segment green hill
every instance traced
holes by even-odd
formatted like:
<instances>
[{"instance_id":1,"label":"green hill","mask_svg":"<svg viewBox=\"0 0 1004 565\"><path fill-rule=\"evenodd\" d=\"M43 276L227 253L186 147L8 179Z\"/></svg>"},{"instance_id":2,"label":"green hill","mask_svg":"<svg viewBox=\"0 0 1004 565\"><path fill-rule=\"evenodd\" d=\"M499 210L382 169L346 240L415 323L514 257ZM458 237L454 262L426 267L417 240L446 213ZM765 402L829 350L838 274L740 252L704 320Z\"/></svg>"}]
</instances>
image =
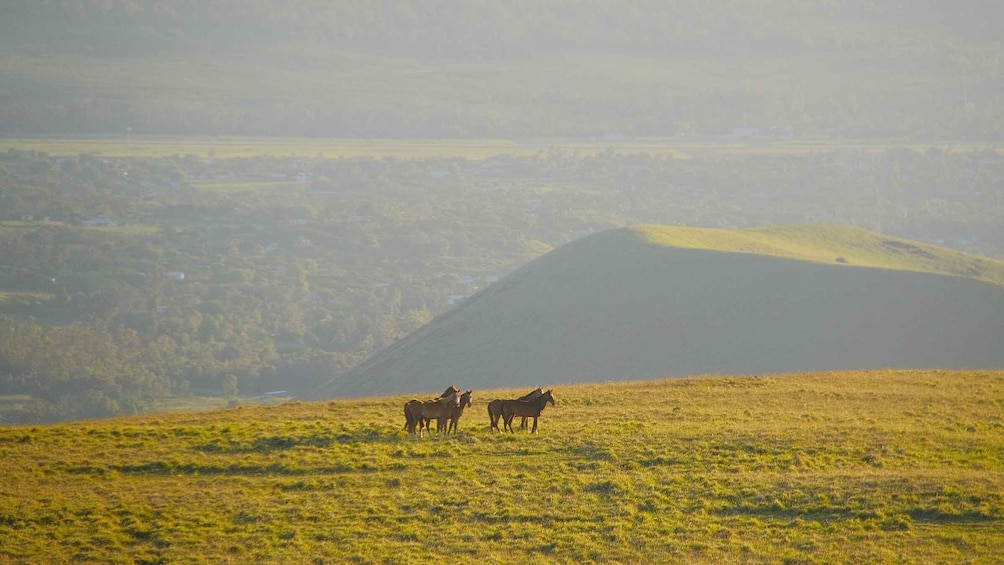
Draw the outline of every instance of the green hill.
<instances>
[{"instance_id":1,"label":"green hill","mask_svg":"<svg viewBox=\"0 0 1004 565\"><path fill-rule=\"evenodd\" d=\"M0 563L780 563L990 563L999 560L1004 538L1004 437L1000 403L1004 395L1003 371L874 371L862 373L818 373L756 378L709 377L561 387L541 417L539 434L489 434L485 405L492 397L522 394L523 390L478 390L453 439L408 439L402 429L404 396L161 415L35 427L0 427Z\"/></svg>"},{"instance_id":2,"label":"green hill","mask_svg":"<svg viewBox=\"0 0 1004 565\"><path fill-rule=\"evenodd\" d=\"M467 383L475 388L532 387L542 384L645 379L709 373L742 374L891 367L1003 367L1004 359L1004 263L853 228L830 226L802 226L739 230L718 230L646 226L601 232L555 249L476 295L317 391L320 396L347 396L436 391L445 382Z\"/></svg>"}]
</instances>

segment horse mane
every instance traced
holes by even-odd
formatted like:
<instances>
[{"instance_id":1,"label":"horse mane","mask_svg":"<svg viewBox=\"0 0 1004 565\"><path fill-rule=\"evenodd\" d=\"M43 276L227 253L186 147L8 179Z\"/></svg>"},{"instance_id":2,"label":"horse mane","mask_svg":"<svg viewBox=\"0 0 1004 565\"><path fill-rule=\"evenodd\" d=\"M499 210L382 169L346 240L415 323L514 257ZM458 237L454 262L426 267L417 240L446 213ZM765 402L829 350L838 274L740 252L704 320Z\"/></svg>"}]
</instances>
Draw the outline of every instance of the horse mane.
<instances>
[{"instance_id":1,"label":"horse mane","mask_svg":"<svg viewBox=\"0 0 1004 565\"><path fill-rule=\"evenodd\" d=\"M538 388L523 396L517 399L523 401L531 400L540 396L543 395L543 391L541 387Z\"/></svg>"},{"instance_id":2,"label":"horse mane","mask_svg":"<svg viewBox=\"0 0 1004 565\"><path fill-rule=\"evenodd\" d=\"M455 385L451 385L437 398L445 398L455 393L460 395L461 391Z\"/></svg>"}]
</instances>

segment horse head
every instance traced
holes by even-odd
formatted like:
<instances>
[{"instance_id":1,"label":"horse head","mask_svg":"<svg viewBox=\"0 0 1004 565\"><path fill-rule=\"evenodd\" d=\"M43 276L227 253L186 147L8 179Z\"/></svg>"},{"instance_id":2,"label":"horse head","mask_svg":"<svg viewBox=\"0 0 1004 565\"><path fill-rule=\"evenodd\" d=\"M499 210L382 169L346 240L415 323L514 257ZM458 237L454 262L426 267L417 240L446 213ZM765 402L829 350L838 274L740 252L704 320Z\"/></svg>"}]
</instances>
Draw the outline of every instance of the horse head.
<instances>
[{"instance_id":1,"label":"horse head","mask_svg":"<svg viewBox=\"0 0 1004 565\"><path fill-rule=\"evenodd\" d=\"M552 395L552 394L551 390L549 390L542 394L542 395L546 400L546 402L552 404L550 405L555 405L555 401Z\"/></svg>"},{"instance_id":2,"label":"horse head","mask_svg":"<svg viewBox=\"0 0 1004 565\"><path fill-rule=\"evenodd\" d=\"M472 404L472 390L468 390L462 394L460 398L460 405L466 407L470 407Z\"/></svg>"}]
</instances>

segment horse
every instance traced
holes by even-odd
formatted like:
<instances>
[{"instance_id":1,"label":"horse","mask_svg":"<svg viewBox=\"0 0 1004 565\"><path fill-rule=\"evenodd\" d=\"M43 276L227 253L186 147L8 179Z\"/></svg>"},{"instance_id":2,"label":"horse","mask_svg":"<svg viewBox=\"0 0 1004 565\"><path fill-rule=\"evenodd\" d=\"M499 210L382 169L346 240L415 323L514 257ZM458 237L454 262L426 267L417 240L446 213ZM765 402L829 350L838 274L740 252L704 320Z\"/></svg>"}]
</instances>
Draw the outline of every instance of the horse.
<instances>
[{"instance_id":1,"label":"horse","mask_svg":"<svg viewBox=\"0 0 1004 565\"><path fill-rule=\"evenodd\" d=\"M502 414L502 400L496 399L488 403L488 413L490 420L490 432L494 432L495 430L499 430L497 423ZM540 396L544 393L541 388L537 388L537 389L517 399L522 401L531 400ZM523 423L522 428L526 428L526 418L523 418Z\"/></svg>"},{"instance_id":2,"label":"horse","mask_svg":"<svg viewBox=\"0 0 1004 565\"><path fill-rule=\"evenodd\" d=\"M414 399L405 404L404 411L406 421L404 428L412 436L415 432L415 426L417 425L420 433L423 426L428 430L428 420L421 420L415 421L415 416L411 415L409 411L409 405L413 402L419 402ZM453 385L450 385L438 398L444 398L449 396L454 393L460 394L460 390Z\"/></svg>"},{"instance_id":3,"label":"horse","mask_svg":"<svg viewBox=\"0 0 1004 565\"><path fill-rule=\"evenodd\" d=\"M533 427L531 433L537 433L538 421L538 417L548 402L554 406L555 402L550 389L538 397L534 399L526 401L518 400L502 400L502 416L504 423L504 429L514 432L511 425L512 420L515 416L528 417L534 417Z\"/></svg>"},{"instance_id":4,"label":"horse","mask_svg":"<svg viewBox=\"0 0 1004 565\"><path fill-rule=\"evenodd\" d=\"M421 438L423 423L433 419L437 420L437 431L442 431L445 427L452 410L460 406L460 395L454 392L447 396L425 401L414 399L405 404L404 412L409 435L415 434L415 426L418 425L418 434Z\"/></svg>"},{"instance_id":5,"label":"horse","mask_svg":"<svg viewBox=\"0 0 1004 565\"><path fill-rule=\"evenodd\" d=\"M438 398L445 398L453 394L462 395L461 391L454 385L450 385ZM431 434L429 427L430 420L426 418L419 419L419 431L421 432L422 427ZM444 430L443 420L437 419L437 433L442 433ZM456 410L455 406L452 410Z\"/></svg>"},{"instance_id":6,"label":"horse","mask_svg":"<svg viewBox=\"0 0 1004 565\"><path fill-rule=\"evenodd\" d=\"M465 407L471 406L472 390L468 390L461 394L459 406L451 408L448 427L446 431L448 436L450 432L457 433L457 425L459 420L463 413Z\"/></svg>"},{"instance_id":7,"label":"horse","mask_svg":"<svg viewBox=\"0 0 1004 565\"><path fill-rule=\"evenodd\" d=\"M428 430L428 422L433 419L437 419L437 431L442 432L445 428L445 423L452 410L460 406L460 396L455 391L447 396L424 401L412 400L405 405L405 415L410 436L415 433L415 428L417 424L419 437L422 437L422 430L424 426Z\"/></svg>"}]
</instances>

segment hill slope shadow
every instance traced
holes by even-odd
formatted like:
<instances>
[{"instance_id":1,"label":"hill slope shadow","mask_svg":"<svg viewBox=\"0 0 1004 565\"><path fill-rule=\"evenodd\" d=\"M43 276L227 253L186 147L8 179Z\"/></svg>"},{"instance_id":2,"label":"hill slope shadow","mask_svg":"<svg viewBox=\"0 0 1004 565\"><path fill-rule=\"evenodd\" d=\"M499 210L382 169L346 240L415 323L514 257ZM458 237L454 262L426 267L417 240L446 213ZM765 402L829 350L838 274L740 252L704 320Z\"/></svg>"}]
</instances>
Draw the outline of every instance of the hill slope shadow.
<instances>
[{"instance_id":1,"label":"hill slope shadow","mask_svg":"<svg viewBox=\"0 0 1004 565\"><path fill-rule=\"evenodd\" d=\"M620 229L575 241L536 260L378 354L318 392L323 396L350 396L432 392L452 382L467 388L533 387L543 384L647 379L708 373L745 374L892 367L986 368L1004 366L1004 288L981 281L945 275L820 263L754 254L683 248L644 243Z\"/></svg>"}]
</instances>

